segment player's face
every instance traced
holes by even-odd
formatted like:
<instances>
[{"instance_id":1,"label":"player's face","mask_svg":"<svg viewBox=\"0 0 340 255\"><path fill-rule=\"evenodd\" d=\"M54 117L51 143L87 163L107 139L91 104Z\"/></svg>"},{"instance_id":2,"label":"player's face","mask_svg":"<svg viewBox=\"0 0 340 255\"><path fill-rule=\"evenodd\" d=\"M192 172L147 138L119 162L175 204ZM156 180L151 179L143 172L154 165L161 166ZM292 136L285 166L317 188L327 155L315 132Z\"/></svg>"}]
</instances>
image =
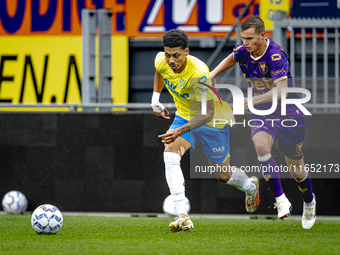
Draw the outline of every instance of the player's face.
<instances>
[{"instance_id":1,"label":"player's face","mask_svg":"<svg viewBox=\"0 0 340 255\"><path fill-rule=\"evenodd\" d=\"M263 48L263 44L265 47L265 32L263 32L259 34L255 33L255 28L250 28L248 29L240 32L241 39L242 37L243 44L248 52L257 53Z\"/></svg>"},{"instance_id":2,"label":"player's face","mask_svg":"<svg viewBox=\"0 0 340 255\"><path fill-rule=\"evenodd\" d=\"M171 48L169 47L164 47L165 55L165 59L168 64L172 70L176 73L183 71L186 65L186 57L189 53L189 48L186 48L184 51L182 48L178 47Z\"/></svg>"}]
</instances>

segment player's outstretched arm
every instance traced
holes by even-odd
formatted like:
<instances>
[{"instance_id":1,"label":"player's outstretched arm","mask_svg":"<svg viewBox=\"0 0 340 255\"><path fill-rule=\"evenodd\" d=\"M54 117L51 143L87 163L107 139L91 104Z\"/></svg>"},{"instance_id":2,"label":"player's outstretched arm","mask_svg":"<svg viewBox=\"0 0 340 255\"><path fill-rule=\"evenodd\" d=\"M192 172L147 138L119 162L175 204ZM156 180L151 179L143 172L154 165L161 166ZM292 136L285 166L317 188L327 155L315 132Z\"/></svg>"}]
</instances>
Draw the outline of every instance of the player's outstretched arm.
<instances>
[{"instance_id":1,"label":"player's outstretched arm","mask_svg":"<svg viewBox=\"0 0 340 255\"><path fill-rule=\"evenodd\" d=\"M164 82L162 77L160 73L156 70L154 80L154 88L151 102L151 106L156 116L159 117L166 119L170 119L171 118L165 115L168 115L169 113L168 111L159 101L160 94L164 85Z\"/></svg>"},{"instance_id":2,"label":"player's outstretched arm","mask_svg":"<svg viewBox=\"0 0 340 255\"><path fill-rule=\"evenodd\" d=\"M210 76L213 78L214 78L219 74L225 71L234 66L234 65L238 62L234 60L234 53L231 53L221 62L220 63L214 70L210 72Z\"/></svg>"},{"instance_id":3,"label":"player's outstretched arm","mask_svg":"<svg viewBox=\"0 0 340 255\"><path fill-rule=\"evenodd\" d=\"M180 136L186 133L199 127L204 125L212 120L214 116L214 104L213 100L209 100L208 102L207 100L207 113L203 115L201 114L200 114L195 117L190 121L184 125L175 129L168 130L166 133L158 136L160 138L162 138L162 142L166 144L169 144L173 142Z\"/></svg>"}]
</instances>

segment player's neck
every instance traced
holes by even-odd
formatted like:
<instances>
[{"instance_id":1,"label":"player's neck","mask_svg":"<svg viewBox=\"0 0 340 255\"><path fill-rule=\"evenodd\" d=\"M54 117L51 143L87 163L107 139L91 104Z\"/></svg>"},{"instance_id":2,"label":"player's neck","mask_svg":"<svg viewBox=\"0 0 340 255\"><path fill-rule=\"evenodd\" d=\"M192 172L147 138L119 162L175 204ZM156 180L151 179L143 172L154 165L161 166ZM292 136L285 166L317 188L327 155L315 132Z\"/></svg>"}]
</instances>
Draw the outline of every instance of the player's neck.
<instances>
[{"instance_id":1,"label":"player's neck","mask_svg":"<svg viewBox=\"0 0 340 255\"><path fill-rule=\"evenodd\" d=\"M251 55L255 58L259 57L263 55L266 49L268 41L266 40L268 39L264 39L261 44L260 48L256 51L252 52Z\"/></svg>"}]
</instances>

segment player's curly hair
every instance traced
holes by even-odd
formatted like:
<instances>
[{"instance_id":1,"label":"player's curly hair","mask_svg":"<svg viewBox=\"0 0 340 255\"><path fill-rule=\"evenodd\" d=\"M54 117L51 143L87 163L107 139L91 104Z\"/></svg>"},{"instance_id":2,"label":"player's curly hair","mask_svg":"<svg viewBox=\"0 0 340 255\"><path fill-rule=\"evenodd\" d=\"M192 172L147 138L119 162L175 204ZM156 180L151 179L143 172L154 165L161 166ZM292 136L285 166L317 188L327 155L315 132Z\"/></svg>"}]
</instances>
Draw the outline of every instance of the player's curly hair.
<instances>
[{"instance_id":1,"label":"player's curly hair","mask_svg":"<svg viewBox=\"0 0 340 255\"><path fill-rule=\"evenodd\" d=\"M184 31L177 29L173 29L164 34L163 39L163 46L166 47L174 48L175 47L179 47L184 50L185 49L187 48L188 41L188 37L186 33Z\"/></svg>"},{"instance_id":2,"label":"player's curly hair","mask_svg":"<svg viewBox=\"0 0 340 255\"><path fill-rule=\"evenodd\" d=\"M241 31L247 30L247 29L251 28L255 28L255 33L259 34L263 32L265 32L265 26L263 20L259 17L254 15L247 18L241 25Z\"/></svg>"}]
</instances>

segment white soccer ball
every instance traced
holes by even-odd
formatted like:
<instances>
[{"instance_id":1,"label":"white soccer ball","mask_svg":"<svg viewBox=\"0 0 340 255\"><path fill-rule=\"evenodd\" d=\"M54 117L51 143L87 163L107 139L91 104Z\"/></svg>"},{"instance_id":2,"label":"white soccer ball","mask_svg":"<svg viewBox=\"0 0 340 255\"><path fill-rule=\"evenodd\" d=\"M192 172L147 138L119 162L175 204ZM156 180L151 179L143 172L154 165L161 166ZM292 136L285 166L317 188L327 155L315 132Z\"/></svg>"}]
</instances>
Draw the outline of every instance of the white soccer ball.
<instances>
[{"instance_id":1,"label":"white soccer ball","mask_svg":"<svg viewBox=\"0 0 340 255\"><path fill-rule=\"evenodd\" d=\"M31 224L34 230L39 234L56 234L61 228L63 224L63 218L62 214L59 209L55 206L48 204L44 204L35 209L35 210L32 215L31 220Z\"/></svg>"},{"instance_id":2,"label":"white soccer ball","mask_svg":"<svg viewBox=\"0 0 340 255\"><path fill-rule=\"evenodd\" d=\"M176 211L176 207L172 199L171 195L167 196L169 197L166 197L163 203L163 210L166 215L170 217L176 216L177 215ZM189 213L191 208L190 203L190 202L186 196L185 198L185 208L188 213Z\"/></svg>"},{"instance_id":3,"label":"white soccer ball","mask_svg":"<svg viewBox=\"0 0 340 255\"><path fill-rule=\"evenodd\" d=\"M26 211L28 203L28 202L24 194L19 191L11 191L7 193L6 193L4 197L3 196L2 204L3 210L8 214L22 214Z\"/></svg>"}]
</instances>

